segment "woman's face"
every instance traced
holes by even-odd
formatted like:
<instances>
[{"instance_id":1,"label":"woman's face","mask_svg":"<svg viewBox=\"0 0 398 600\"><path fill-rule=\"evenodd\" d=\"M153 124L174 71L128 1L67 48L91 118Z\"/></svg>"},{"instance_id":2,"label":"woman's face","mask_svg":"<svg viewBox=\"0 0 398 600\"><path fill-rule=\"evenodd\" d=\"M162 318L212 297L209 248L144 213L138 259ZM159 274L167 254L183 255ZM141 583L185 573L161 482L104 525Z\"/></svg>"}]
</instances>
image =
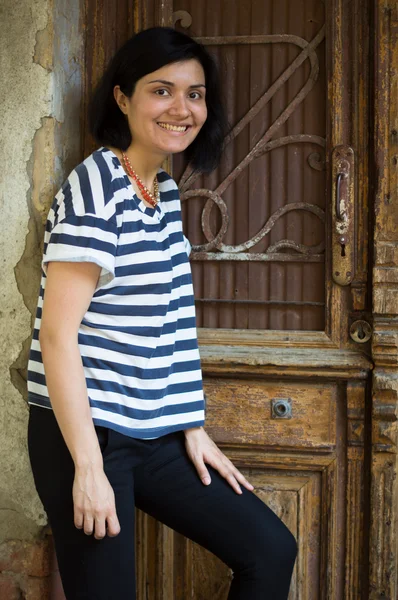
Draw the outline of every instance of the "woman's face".
<instances>
[{"instance_id":1,"label":"woman's face","mask_svg":"<svg viewBox=\"0 0 398 600\"><path fill-rule=\"evenodd\" d=\"M186 61L169 64L141 78L137 83L131 99L124 95L116 85L114 92L116 100L123 113L127 116L132 137L132 147L139 148L161 155L180 152L184 150L193 142L207 118L207 109L205 99L205 75L201 65L195 58Z\"/></svg>"}]
</instances>

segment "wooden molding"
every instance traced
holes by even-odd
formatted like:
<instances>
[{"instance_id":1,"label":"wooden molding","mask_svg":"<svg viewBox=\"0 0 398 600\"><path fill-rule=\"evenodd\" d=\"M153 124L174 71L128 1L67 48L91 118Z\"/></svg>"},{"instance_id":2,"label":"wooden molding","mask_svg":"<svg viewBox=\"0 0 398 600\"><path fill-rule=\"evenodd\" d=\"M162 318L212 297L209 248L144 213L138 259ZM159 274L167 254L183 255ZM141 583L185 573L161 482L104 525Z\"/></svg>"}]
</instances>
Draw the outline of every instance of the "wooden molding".
<instances>
[{"instance_id":1,"label":"wooden molding","mask_svg":"<svg viewBox=\"0 0 398 600\"><path fill-rule=\"evenodd\" d=\"M365 470L364 461L365 429L365 406L366 400L365 383L359 382L349 382L347 386L347 415L348 419L347 428L347 489L346 494L347 502L346 525L347 536L346 543L345 566L346 573L344 599L349 600L355 600L363 597L364 589L363 585L364 575L365 550L364 545L365 534L364 511L365 503L364 474Z\"/></svg>"},{"instance_id":2,"label":"wooden molding","mask_svg":"<svg viewBox=\"0 0 398 600\"><path fill-rule=\"evenodd\" d=\"M396 538L397 484L396 478L397 466L396 456L392 456L384 453L374 453L372 463L372 480L371 515L372 513L370 536L370 581L369 600L378 600L382 598L395 600L397 587L397 566L396 562L397 542Z\"/></svg>"},{"instance_id":3,"label":"wooden molding","mask_svg":"<svg viewBox=\"0 0 398 600\"><path fill-rule=\"evenodd\" d=\"M398 440L398 380L397 376L398 354L398 3L393 0L375 0L375 132L374 139L377 180L374 211L374 244L373 299L374 327L372 348L375 365L373 376L372 407L372 452L371 497L370 566L370 600L382 598L394 600L398 597L398 550L397 546L398 518L397 444Z\"/></svg>"},{"instance_id":4,"label":"wooden molding","mask_svg":"<svg viewBox=\"0 0 398 600\"><path fill-rule=\"evenodd\" d=\"M378 367L394 367L398 366L398 319L385 319L376 317L374 320L374 330L372 344L372 352L374 360Z\"/></svg>"},{"instance_id":5,"label":"wooden molding","mask_svg":"<svg viewBox=\"0 0 398 600\"><path fill-rule=\"evenodd\" d=\"M322 331L284 331L270 330L264 331L256 330L224 329L198 328L198 339L200 345L222 345L272 347L284 347L288 346L326 348L335 348L336 346L326 333Z\"/></svg>"},{"instance_id":6,"label":"wooden molding","mask_svg":"<svg viewBox=\"0 0 398 600\"><path fill-rule=\"evenodd\" d=\"M373 375L373 394L372 417L372 444L373 452L387 452L397 454L398 450L398 383L396 375L396 370L376 369Z\"/></svg>"},{"instance_id":7,"label":"wooden molding","mask_svg":"<svg viewBox=\"0 0 398 600\"><path fill-rule=\"evenodd\" d=\"M249 375L257 377L262 375L279 377L283 376L296 377L308 377L348 379L348 378L363 379L367 378L373 366L371 362L364 354L343 349L301 348L293 347L287 353L286 348L264 347L257 347L254 352L252 346L209 346L201 345L200 350L202 368L205 375Z\"/></svg>"}]
</instances>

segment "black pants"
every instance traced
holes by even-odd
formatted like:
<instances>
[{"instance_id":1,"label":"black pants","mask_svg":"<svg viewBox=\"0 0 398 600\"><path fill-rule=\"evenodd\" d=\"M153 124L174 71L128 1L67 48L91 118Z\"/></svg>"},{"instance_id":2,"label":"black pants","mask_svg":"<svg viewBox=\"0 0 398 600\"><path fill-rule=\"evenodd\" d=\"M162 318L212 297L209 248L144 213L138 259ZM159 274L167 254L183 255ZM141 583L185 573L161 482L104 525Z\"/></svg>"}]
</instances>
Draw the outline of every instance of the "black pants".
<instances>
[{"instance_id":1,"label":"black pants","mask_svg":"<svg viewBox=\"0 0 398 600\"><path fill-rule=\"evenodd\" d=\"M68 600L135 600L135 563L134 516L135 506L214 553L232 569L234 575L227 600L286 600L296 555L296 543L293 536L278 517L253 493L242 487L243 495L238 495L218 473L210 467L212 481L209 486L204 486L186 452L183 432L173 433L154 440L133 439L103 427L96 428L104 460L104 470L115 492L117 514L121 527L120 535L97 540L74 527L72 492L74 465L52 411L31 405L28 436L30 459L37 490L46 511L52 529L63 587Z\"/></svg>"}]
</instances>

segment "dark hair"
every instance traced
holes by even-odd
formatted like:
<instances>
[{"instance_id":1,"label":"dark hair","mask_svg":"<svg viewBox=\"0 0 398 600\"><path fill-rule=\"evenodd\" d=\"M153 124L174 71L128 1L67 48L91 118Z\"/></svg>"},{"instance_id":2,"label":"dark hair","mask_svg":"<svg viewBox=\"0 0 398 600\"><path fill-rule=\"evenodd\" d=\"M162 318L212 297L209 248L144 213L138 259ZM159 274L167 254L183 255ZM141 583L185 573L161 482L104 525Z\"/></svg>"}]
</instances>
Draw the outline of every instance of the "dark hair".
<instances>
[{"instance_id":1,"label":"dark hair","mask_svg":"<svg viewBox=\"0 0 398 600\"><path fill-rule=\"evenodd\" d=\"M122 92L128 97L132 96L137 81L146 75L170 63L193 59L198 60L202 66L205 74L207 115L207 119L196 138L184 152L185 157L195 171L209 172L215 168L219 161L227 127L225 113L221 102L217 67L213 59L204 47L187 35L167 27L155 27L138 32L120 48L111 61L95 90L89 106L89 129L96 142L104 146L112 145L125 151L131 143L131 135L127 120L117 104L113 94L114 86L119 85Z\"/></svg>"}]
</instances>

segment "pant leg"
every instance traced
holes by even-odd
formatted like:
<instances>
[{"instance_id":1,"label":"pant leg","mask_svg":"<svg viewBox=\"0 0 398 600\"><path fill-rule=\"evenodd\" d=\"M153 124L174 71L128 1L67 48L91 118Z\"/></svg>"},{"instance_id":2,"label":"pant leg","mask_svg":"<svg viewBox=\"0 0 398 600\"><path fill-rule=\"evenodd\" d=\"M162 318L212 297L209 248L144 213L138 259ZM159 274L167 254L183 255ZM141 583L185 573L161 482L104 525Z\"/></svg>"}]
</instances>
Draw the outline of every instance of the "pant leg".
<instances>
[{"instance_id":1,"label":"pant leg","mask_svg":"<svg viewBox=\"0 0 398 600\"><path fill-rule=\"evenodd\" d=\"M67 600L135 600L136 596L135 586L134 521L134 493L132 473L122 469L112 468L107 469L106 455L108 428L96 428L104 458L104 469L115 493L116 509L121 527L119 535L113 538L106 536L101 540L96 540L93 535L88 536L74 526L72 488L74 476L74 464L52 411L47 409L31 406L30 411L28 437L29 452L36 488L46 511L53 534L62 583Z\"/></svg>"},{"instance_id":2,"label":"pant leg","mask_svg":"<svg viewBox=\"0 0 398 600\"><path fill-rule=\"evenodd\" d=\"M243 488L243 495L238 495L218 473L210 467L212 482L209 486L204 486L198 476L195 468L186 453L183 433L166 436L163 445L146 463L137 467L134 473L136 506L185 536L198 543L215 554L233 570L234 576L228 600L287 600L297 549L296 540L279 518L253 493Z\"/></svg>"}]
</instances>

